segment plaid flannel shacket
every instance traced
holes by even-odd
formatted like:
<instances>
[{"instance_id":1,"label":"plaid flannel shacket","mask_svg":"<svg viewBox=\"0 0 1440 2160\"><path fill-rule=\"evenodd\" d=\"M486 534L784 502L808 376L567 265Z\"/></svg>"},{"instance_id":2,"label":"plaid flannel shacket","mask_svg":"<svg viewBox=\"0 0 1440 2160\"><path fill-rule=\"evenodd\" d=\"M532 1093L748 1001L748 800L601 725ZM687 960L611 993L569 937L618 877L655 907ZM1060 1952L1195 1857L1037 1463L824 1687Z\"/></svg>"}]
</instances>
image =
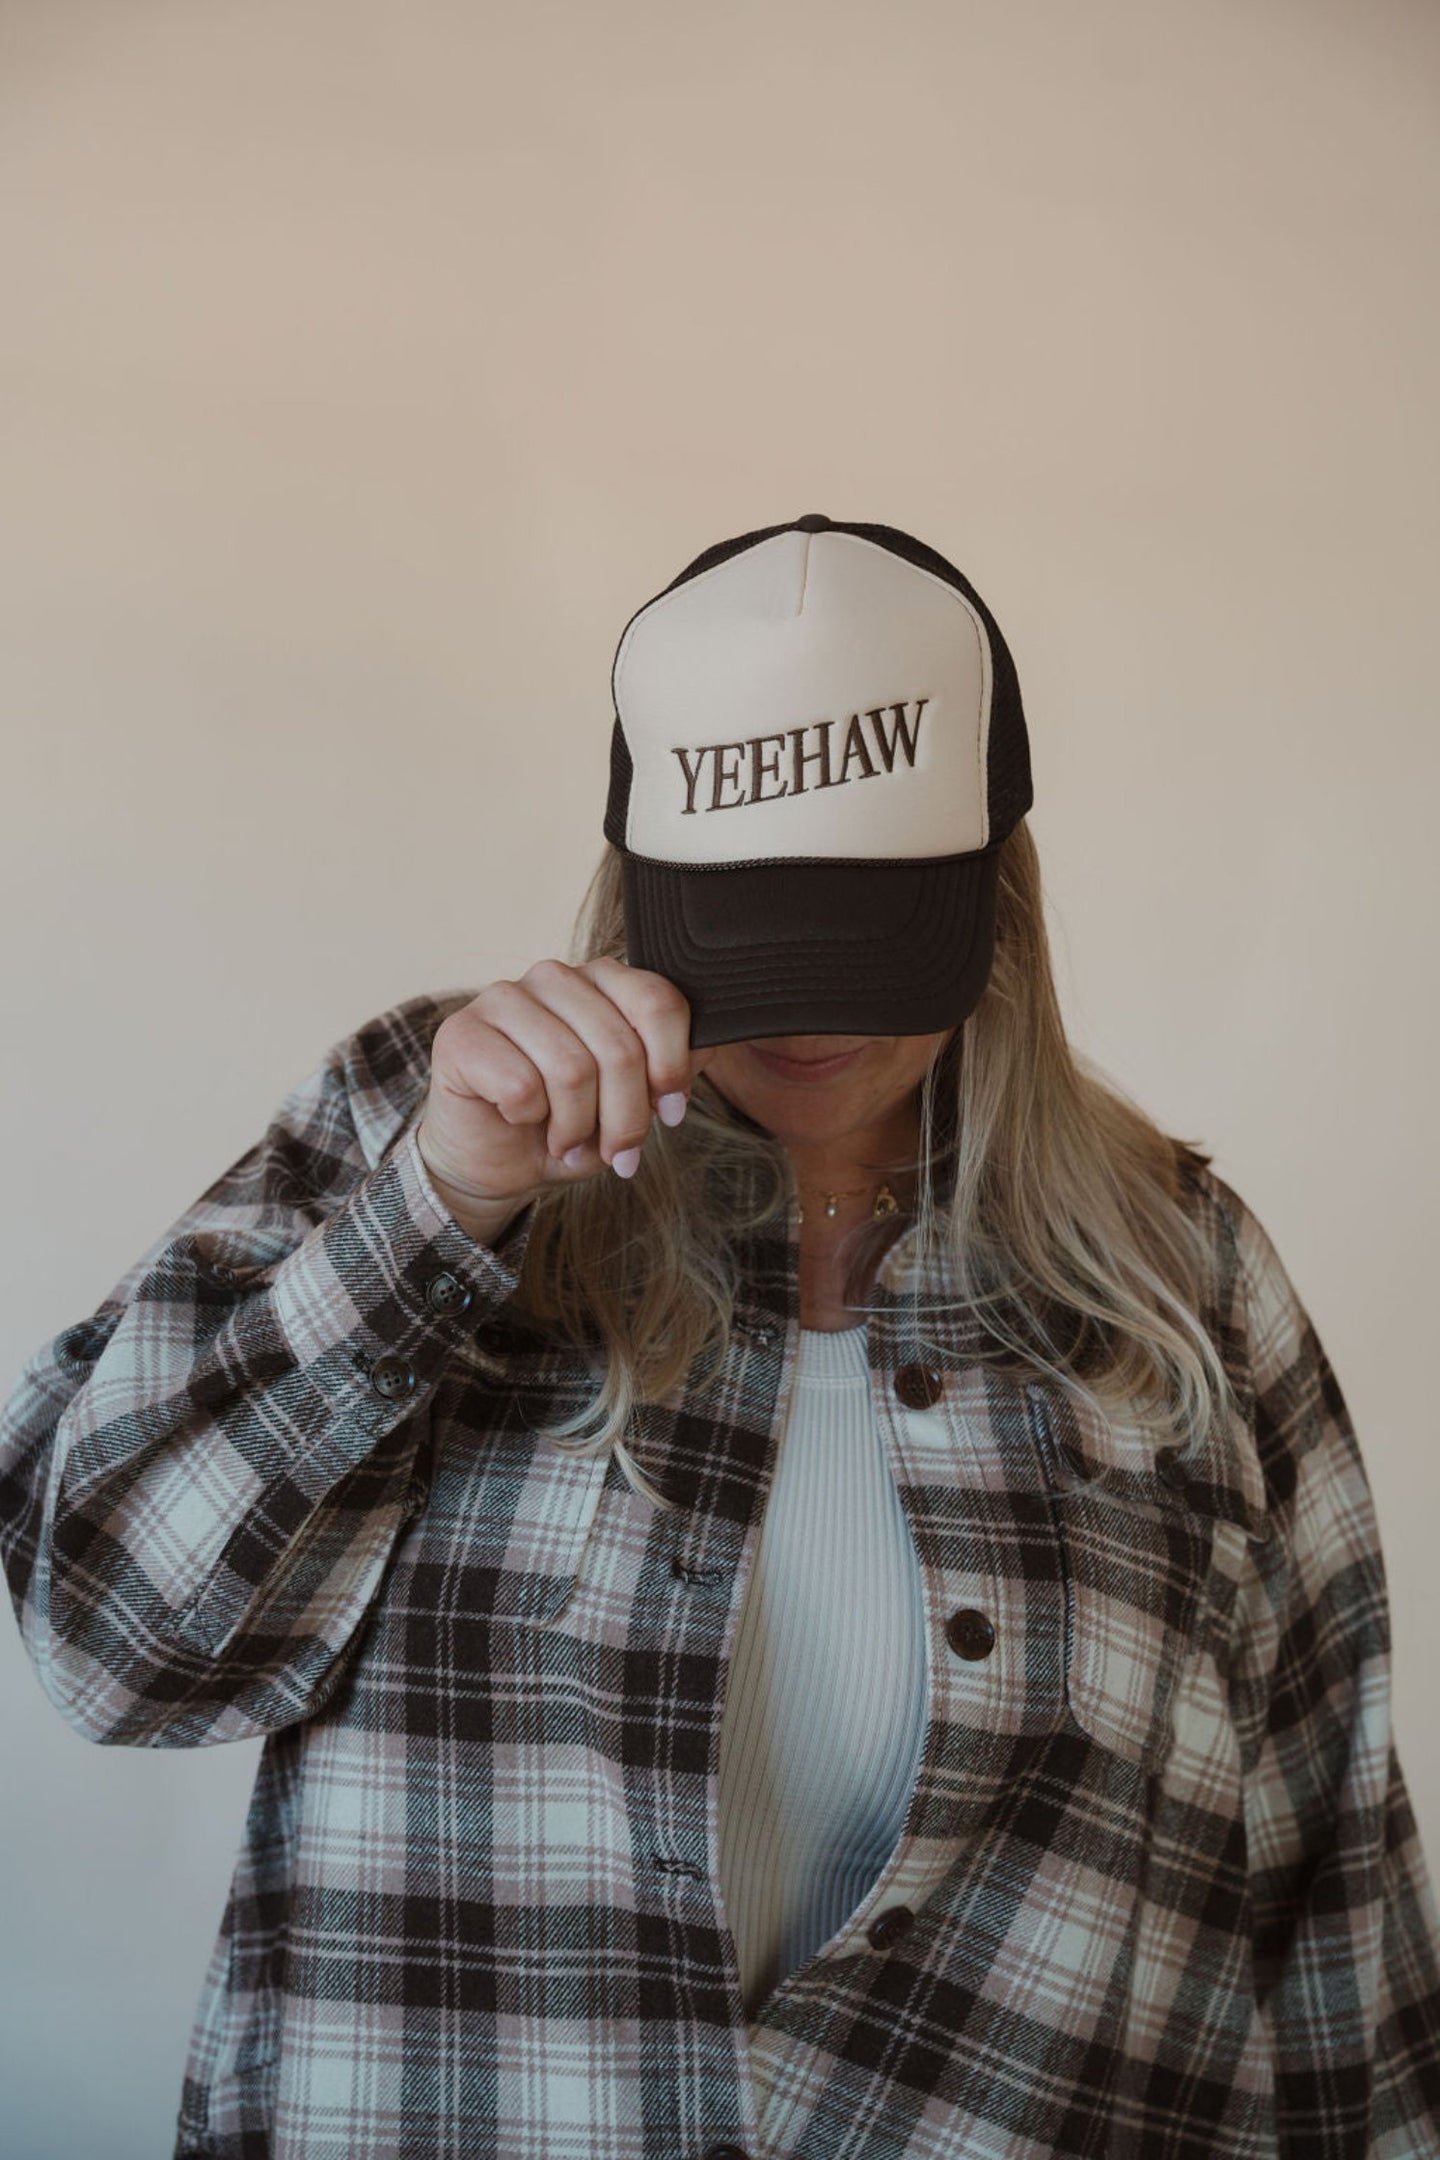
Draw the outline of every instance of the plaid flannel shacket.
<instances>
[{"instance_id":1,"label":"plaid flannel shacket","mask_svg":"<svg viewBox=\"0 0 1440 2160\"><path fill-rule=\"evenodd\" d=\"M48 1698L80 1733L105 1744L187 1747L265 1736L253 1800L192 2036L174 2150L235 2160L704 2160L1048 2160L1057 2155L1169 2160L1408 2160L1440 2154L1440 1927L1390 1726L1390 1628L1372 1497L1338 1381L1270 1239L1233 1188L1207 1169L1193 1194L1215 1258L1206 1320L1245 1411L1169 1459L1054 1390L987 1371L965 1318L909 1311L919 1272L911 1233L885 1256L868 1337L874 1411L924 1572L929 1706L922 1760L900 1841L860 1907L746 2022L718 1886L717 1761L724 1686L799 1347L796 1217L740 1248L735 1331L720 1375L640 1414L629 1444L683 1512L654 1510L609 1462L562 1455L532 1427L590 1392L583 1355L525 1332L508 1310L533 1211L484 1248L440 1206L413 1143L435 1029L464 993L409 999L340 1042L266 1129L95 1309L27 1362L0 1424L3 1558L24 1641Z\"/></svg>"}]
</instances>

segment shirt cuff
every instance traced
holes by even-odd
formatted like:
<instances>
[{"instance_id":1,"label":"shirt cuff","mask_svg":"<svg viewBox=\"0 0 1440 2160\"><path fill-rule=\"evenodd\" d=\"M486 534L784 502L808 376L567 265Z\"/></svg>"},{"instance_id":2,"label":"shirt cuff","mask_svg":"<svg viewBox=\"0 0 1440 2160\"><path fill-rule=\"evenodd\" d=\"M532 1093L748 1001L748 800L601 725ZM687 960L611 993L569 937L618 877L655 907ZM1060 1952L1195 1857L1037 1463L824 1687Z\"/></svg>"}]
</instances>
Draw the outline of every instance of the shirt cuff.
<instances>
[{"instance_id":1,"label":"shirt cuff","mask_svg":"<svg viewBox=\"0 0 1440 2160\"><path fill-rule=\"evenodd\" d=\"M516 1290L534 1213L529 1202L491 1248L470 1236L445 1209L425 1168L412 1124L339 1206L277 1269L272 1286L274 1317L296 1363L327 1396L358 1397L366 1426L393 1421L440 1373L462 1335L473 1332Z\"/></svg>"}]
</instances>

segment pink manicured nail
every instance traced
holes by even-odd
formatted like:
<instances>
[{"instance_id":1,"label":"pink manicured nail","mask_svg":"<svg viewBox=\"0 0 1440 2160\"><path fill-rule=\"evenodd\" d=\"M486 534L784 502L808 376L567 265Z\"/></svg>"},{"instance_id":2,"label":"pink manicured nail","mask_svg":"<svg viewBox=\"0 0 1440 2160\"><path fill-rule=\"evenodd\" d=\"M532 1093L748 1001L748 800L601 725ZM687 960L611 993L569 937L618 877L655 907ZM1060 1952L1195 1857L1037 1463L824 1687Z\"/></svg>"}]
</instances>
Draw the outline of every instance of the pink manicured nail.
<instances>
[{"instance_id":1,"label":"pink manicured nail","mask_svg":"<svg viewBox=\"0 0 1440 2160\"><path fill-rule=\"evenodd\" d=\"M635 1147L617 1153L613 1160L612 1167L617 1174L624 1178L628 1178L634 1176L638 1168L641 1152L640 1148Z\"/></svg>"},{"instance_id":2,"label":"pink manicured nail","mask_svg":"<svg viewBox=\"0 0 1440 2160\"><path fill-rule=\"evenodd\" d=\"M683 1092L674 1091L663 1095L659 1100L657 1107L659 1116L667 1126L677 1126L686 1115L687 1099Z\"/></svg>"},{"instance_id":3,"label":"pink manicured nail","mask_svg":"<svg viewBox=\"0 0 1440 2160\"><path fill-rule=\"evenodd\" d=\"M567 1150L561 1159L567 1167L579 1167L585 1156L585 1143L579 1143Z\"/></svg>"}]
</instances>

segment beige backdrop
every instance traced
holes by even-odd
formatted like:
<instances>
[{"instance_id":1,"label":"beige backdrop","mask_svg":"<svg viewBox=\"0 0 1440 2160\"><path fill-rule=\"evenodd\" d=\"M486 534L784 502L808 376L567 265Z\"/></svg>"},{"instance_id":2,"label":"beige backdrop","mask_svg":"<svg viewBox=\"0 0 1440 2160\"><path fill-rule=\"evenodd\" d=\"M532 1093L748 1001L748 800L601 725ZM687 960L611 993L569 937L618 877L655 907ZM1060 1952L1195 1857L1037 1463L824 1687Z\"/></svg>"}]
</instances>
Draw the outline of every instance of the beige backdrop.
<instances>
[{"instance_id":1,"label":"beige backdrop","mask_svg":"<svg viewBox=\"0 0 1440 2160\"><path fill-rule=\"evenodd\" d=\"M1347 1392L1377 1493L1395 1610L1397 1731L1433 1862L1440 1866L1440 1748L1429 1647L1440 1623L1435 1099L1437 417L1440 14L1424 0L866 0L506 0L9 1L0 12L0 693L4 706L5 1383L39 1342L90 1310L144 1245L259 1134L277 1101L339 1035L410 992L481 984L560 950L601 838L613 646L631 611L714 539L813 510L913 529L975 578L1015 651L1032 733L1039 840L1073 1037L1170 1130L1204 1143L1276 1237ZM143 2160L167 2150L189 2020L220 1914L259 1743L176 1754L89 1747L50 1710L8 1624L1 1632L4 2149L12 2160L90 2151Z\"/></svg>"}]
</instances>

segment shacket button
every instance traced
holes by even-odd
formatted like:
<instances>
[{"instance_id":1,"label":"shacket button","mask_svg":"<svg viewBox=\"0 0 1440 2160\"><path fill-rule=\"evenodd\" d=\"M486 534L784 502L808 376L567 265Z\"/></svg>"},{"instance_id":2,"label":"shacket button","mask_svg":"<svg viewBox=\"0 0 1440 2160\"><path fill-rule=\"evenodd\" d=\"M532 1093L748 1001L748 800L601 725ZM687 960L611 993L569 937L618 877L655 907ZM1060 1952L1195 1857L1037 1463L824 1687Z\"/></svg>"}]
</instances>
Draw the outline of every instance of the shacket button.
<instances>
[{"instance_id":1,"label":"shacket button","mask_svg":"<svg viewBox=\"0 0 1440 2160\"><path fill-rule=\"evenodd\" d=\"M884 1911L872 1922L867 1930L867 1939L876 1950L886 1950L908 1933L914 1923L915 1914L909 1907L897 1906Z\"/></svg>"},{"instance_id":2,"label":"shacket button","mask_svg":"<svg viewBox=\"0 0 1440 2160\"><path fill-rule=\"evenodd\" d=\"M898 1367L894 1375L894 1391L900 1402L908 1408L918 1410L932 1407L942 1396L945 1386L945 1375L938 1370L917 1364L909 1364Z\"/></svg>"},{"instance_id":3,"label":"shacket button","mask_svg":"<svg viewBox=\"0 0 1440 2160\"><path fill-rule=\"evenodd\" d=\"M707 2147L700 2160L750 2160L750 2156L745 2148L730 2142L720 2142Z\"/></svg>"},{"instance_id":4,"label":"shacket button","mask_svg":"<svg viewBox=\"0 0 1440 2160\"><path fill-rule=\"evenodd\" d=\"M433 1277L425 1288L426 1303L435 1314L448 1316L465 1312L473 1301L473 1291L459 1277L448 1271L443 1271Z\"/></svg>"},{"instance_id":5,"label":"shacket button","mask_svg":"<svg viewBox=\"0 0 1440 2160\"><path fill-rule=\"evenodd\" d=\"M1157 1475L1175 1491L1184 1492L1190 1482L1182 1458L1181 1450L1175 1447L1168 1447L1161 1450L1156 1459Z\"/></svg>"},{"instance_id":6,"label":"shacket button","mask_svg":"<svg viewBox=\"0 0 1440 2160\"><path fill-rule=\"evenodd\" d=\"M57 1346L62 1358L68 1362L81 1363L93 1362L97 1357L100 1346L100 1339L92 1324L83 1322L69 1328L59 1339Z\"/></svg>"},{"instance_id":7,"label":"shacket button","mask_svg":"<svg viewBox=\"0 0 1440 2160\"><path fill-rule=\"evenodd\" d=\"M951 1614L946 1624L946 1634L949 1645L960 1657L972 1661L982 1660L990 1655L996 1639L993 1623L982 1611L965 1607Z\"/></svg>"},{"instance_id":8,"label":"shacket button","mask_svg":"<svg viewBox=\"0 0 1440 2160\"><path fill-rule=\"evenodd\" d=\"M690 1585L712 1585L725 1580L726 1570L722 1565L698 1566L687 1563L678 1552L671 1557L671 1572L676 1578Z\"/></svg>"},{"instance_id":9,"label":"shacket button","mask_svg":"<svg viewBox=\"0 0 1440 2160\"><path fill-rule=\"evenodd\" d=\"M1060 1453L1073 1475L1081 1481L1090 1481L1090 1466L1083 1448L1077 1442L1066 1440L1060 1444Z\"/></svg>"},{"instance_id":10,"label":"shacket button","mask_svg":"<svg viewBox=\"0 0 1440 2160\"><path fill-rule=\"evenodd\" d=\"M371 1365L369 1376L371 1385L375 1392L388 1399L401 1398L413 1391L416 1385L416 1377L412 1368L402 1359L392 1354L384 1354Z\"/></svg>"}]
</instances>

